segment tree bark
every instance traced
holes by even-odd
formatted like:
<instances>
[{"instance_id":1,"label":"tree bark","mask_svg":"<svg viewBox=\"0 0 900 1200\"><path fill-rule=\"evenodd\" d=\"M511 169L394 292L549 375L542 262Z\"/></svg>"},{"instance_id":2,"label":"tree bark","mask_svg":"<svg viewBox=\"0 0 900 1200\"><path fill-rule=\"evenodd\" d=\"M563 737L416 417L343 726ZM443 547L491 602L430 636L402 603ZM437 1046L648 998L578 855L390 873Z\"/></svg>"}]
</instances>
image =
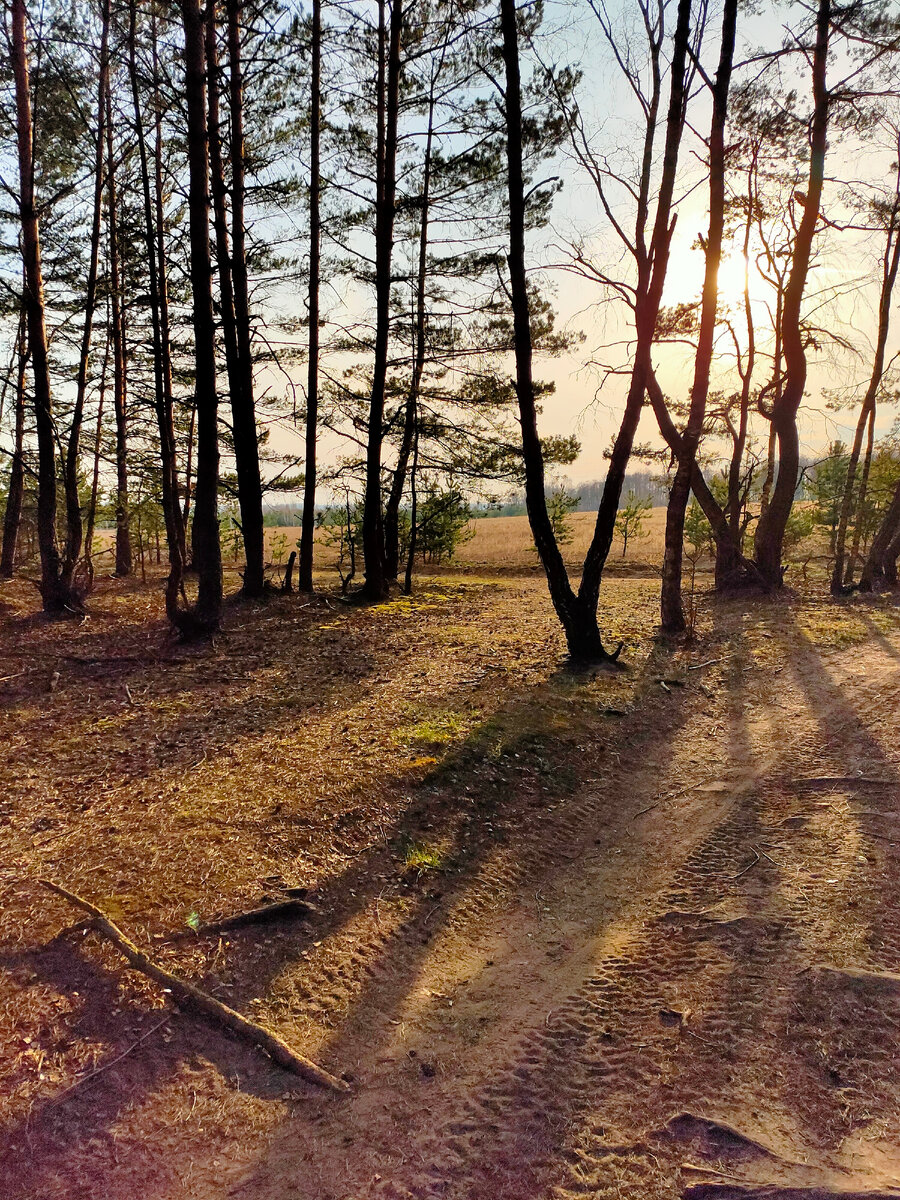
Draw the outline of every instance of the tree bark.
<instances>
[{"instance_id":1,"label":"tree bark","mask_svg":"<svg viewBox=\"0 0 900 1200\"><path fill-rule=\"evenodd\" d=\"M214 320L210 234L209 158L207 140L207 110L205 77L204 30L199 0L180 0L185 42L185 88L188 114L187 139L189 178L190 273L193 309L197 442L192 534L193 564L198 576L198 598L189 622L182 616L178 626L184 634L211 635L220 626L222 605L222 571L218 511L218 475L219 461Z\"/></svg>"},{"instance_id":2,"label":"tree bark","mask_svg":"<svg viewBox=\"0 0 900 1200\"><path fill-rule=\"evenodd\" d=\"M689 412L667 510L661 596L661 629L668 634L682 633L687 627L682 598L682 574L685 513L705 417L718 308L718 275L723 243L725 211L725 129L737 23L737 0L725 0L719 61L713 89L713 108L709 147L709 226L699 334Z\"/></svg>"},{"instance_id":3,"label":"tree bark","mask_svg":"<svg viewBox=\"0 0 900 1200\"><path fill-rule=\"evenodd\" d=\"M6 506L4 516L2 547L0 551L0 578L11 579L14 574L19 530L24 497L25 470L24 453L24 439L26 400L25 393L26 365L28 356L26 322L26 312L23 304L16 341L16 380L14 397L15 413L14 451L12 455Z\"/></svg>"},{"instance_id":4,"label":"tree bark","mask_svg":"<svg viewBox=\"0 0 900 1200\"><path fill-rule=\"evenodd\" d=\"M317 476L318 401L321 235L320 196L321 90L321 0L313 0L312 4L309 221L308 353L304 495L298 569L298 591L309 593L313 590L314 537Z\"/></svg>"},{"instance_id":5,"label":"tree bark","mask_svg":"<svg viewBox=\"0 0 900 1200\"><path fill-rule=\"evenodd\" d=\"M900 546L900 483L898 481L890 504L874 537L860 579L860 591L869 592L874 590L877 584L887 579L890 583L896 576L895 564Z\"/></svg>"},{"instance_id":6,"label":"tree bark","mask_svg":"<svg viewBox=\"0 0 900 1200\"><path fill-rule=\"evenodd\" d=\"M679 0L673 47L665 145L650 252L641 255L635 302L635 356L623 418L613 446L592 540L586 557L578 597L587 608L596 612L603 569L611 549L622 488L652 369L651 354L668 263L669 250L675 225L672 208L678 159L684 124L687 95L687 65L691 9L690 0ZM649 173L648 154L645 148L645 177Z\"/></svg>"},{"instance_id":7,"label":"tree bark","mask_svg":"<svg viewBox=\"0 0 900 1200\"><path fill-rule=\"evenodd\" d=\"M523 144L519 55L515 0L499 0L505 70L505 102L509 222L509 245L508 262L513 313L516 372L515 384L521 428L527 512L536 547L545 573L552 602L562 625L570 655L581 660L602 660L610 657L603 644L597 621L597 605L582 600L573 592L547 509L543 454L538 431L532 367L533 350L525 259L525 223L526 215L523 169Z\"/></svg>"},{"instance_id":8,"label":"tree bark","mask_svg":"<svg viewBox=\"0 0 900 1200\"><path fill-rule=\"evenodd\" d=\"M84 560L89 579L93 580L94 573L93 562L93 542L99 493L99 485L102 437L102 427L105 403L110 343L108 330L106 340L100 378L98 406L93 452L93 463L91 489L85 524L84 543Z\"/></svg>"},{"instance_id":9,"label":"tree bark","mask_svg":"<svg viewBox=\"0 0 900 1200\"><path fill-rule=\"evenodd\" d=\"M262 490L253 388L253 373L244 223L244 184L243 87L238 0L228 0L229 85L231 132L232 200L232 228L229 236L227 204L228 194L222 153L219 108L219 67L216 33L216 0L208 0L206 10L206 48L207 64L209 152L222 327L229 387L238 493L245 561L242 590L249 597L260 597L265 591Z\"/></svg>"},{"instance_id":10,"label":"tree bark","mask_svg":"<svg viewBox=\"0 0 900 1200\"><path fill-rule=\"evenodd\" d=\"M882 258L882 272L875 353L868 385L862 404L849 459L847 476L835 540L835 558L831 581L831 594L840 595L852 576L853 565L858 553L862 511L868 480L868 467L871 461L877 399L884 372L886 347L890 324L890 313L894 287L900 262L900 180L898 180L890 213L885 249ZM847 579L845 579L845 557L847 533L854 502L856 475L865 431L868 425L869 435L865 466L856 503L857 513L856 531Z\"/></svg>"},{"instance_id":11,"label":"tree bark","mask_svg":"<svg viewBox=\"0 0 900 1200\"><path fill-rule=\"evenodd\" d=\"M162 114L163 106L159 85L159 77L157 12L154 5L151 16L152 56L154 88L153 93L154 115L154 202L156 237L157 293L159 308L160 342L165 427L165 436L161 436L161 445L165 459L163 469L169 475L173 501L172 519L179 545L179 588L187 560L186 528L187 510L179 507L179 485L174 417L174 402L172 378L171 343L168 292L168 269L164 207Z\"/></svg>"},{"instance_id":12,"label":"tree bark","mask_svg":"<svg viewBox=\"0 0 900 1200\"><path fill-rule=\"evenodd\" d=\"M161 502L166 530L170 569L165 592L167 617L177 620L184 569L183 549L184 536L178 503L177 472L175 454L170 365L164 333L155 217L137 68L137 0L129 0L129 70L138 147L143 198L144 230L153 340L154 382L154 405L160 442L161 488ZM155 67L157 52L155 11L152 15L151 40Z\"/></svg>"},{"instance_id":13,"label":"tree bark","mask_svg":"<svg viewBox=\"0 0 900 1200\"><path fill-rule=\"evenodd\" d=\"M812 69L814 102L810 136L810 167L802 217L794 241L789 278L785 291L781 322L785 375L784 388L773 407L772 422L778 445L778 472L770 500L757 525L755 544L755 555L758 568L770 587L781 587L783 582L782 554L784 535L794 499L799 473L800 454L797 415L806 384L807 362L801 323L801 310L823 190L829 109L826 75L832 0L818 0L816 35Z\"/></svg>"},{"instance_id":14,"label":"tree bark","mask_svg":"<svg viewBox=\"0 0 900 1200\"><path fill-rule=\"evenodd\" d=\"M749 577L759 579L753 564L746 559L741 552L739 543L733 539L728 515L715 498L695 460L691 478L691 489L711 527L716 547L715 562L715 578L717 590L723 591L745 581ZM655 374L652 370L648 378L647 392L663 437L675 455L679 456L682 436L674 424Z\"/></svg>"},{"instance_id":15,"label":"tree bark","mask_svg":"<svg viewBox=\"0 0 900 1200\"><path fill-rule=\"evenodd\" d=\"M66 515L66 536L61 575L65 587L71 588L82 550L83 525L78 483L81 434L85 404L92 333L97 293L104 184L104 139L106 115L106 98L109 88L109 62L108 47L112 0L104 0L101 15L101 36L99 56L99 78L97 104L97 131L94 170L94 191L89 263L85 299L84 321L76 380L76 389L63 473Z\"/></svg>"},{"instance_id":16,"label":"tree bark","mask_svg":"<svg viewBox=\"0 0 900 1200\"><path fill-rule=\"evenodd\" d=\"M415 349L412 375L405 405L403 433L384 516L385 563L386 575L389 580L396 580L399 572L400 549L399 540L399 514L415 432L419 397L426 355L426 300L427 262L435 92L435 77L431 79L421 201L421 216L416 288Z\"/></svg>"},{"instance_id":17,"label":"tree bark","mask_svg":"<svg viewBox=\"0 0 900 1200\"><path fill-rule=\"evenodd\" d=\"M115 576L120 577L131 576L133 568L133 554L131 540L129 502L126 344L122 298L122 285L119 255L118 204L115 157L114 153L111 88L108 81L106 93L106 138L107 160L108 225L113 363L113 403L115 422L116 500Z\"/></svg>"},{"instance_id":18,"label":"tree bark","mask_svg":"<svg viewBox=\"0 0 900 1200\"><path fill-rule=\"evenodd\" d=\"M12 36L10 45L15 86L17 146L20 181L19 207L24 264L23 302L26 315L34 392L33 400L38 446L38 482L37 529L41 568L40 590L45 613L58 614L78 607L77 600L61 580L61 561L57 539L57 470L54 423L48 357L39 228L34 189L33 133L26 31L26 12L24 0L12 0Z\"/></svg>"},{"instance_id":19,"label":"tree bark","mask_svg":"<svg viewBox=\"0 0 900 1200\"><path fill-rule=\"evenodd\" d=\"M376 260L376 327L372 385L369 407L363 525L363 547L365 563L365 581L362 593L366 599L377 601L385 596L389 585L386 575L381 476L387 366L390 322L390 298L396 182L396 161L400 74L401 30L403 15L402 0L392 0L385 87L384 83L385 0L379 0L379 42L378 135L375 226Z\"/></svg>"}]
</instances>

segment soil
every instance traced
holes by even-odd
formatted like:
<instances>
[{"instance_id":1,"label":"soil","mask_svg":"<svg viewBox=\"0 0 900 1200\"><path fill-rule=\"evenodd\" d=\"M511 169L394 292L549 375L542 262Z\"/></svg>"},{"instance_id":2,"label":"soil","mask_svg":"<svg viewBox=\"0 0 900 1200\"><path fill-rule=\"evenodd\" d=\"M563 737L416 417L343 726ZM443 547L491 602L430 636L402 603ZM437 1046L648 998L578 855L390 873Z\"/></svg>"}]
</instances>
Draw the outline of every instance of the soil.
<instances>
[{"instance_id":1,"label":"soil","mask_svg":"<svg viewBox=\"0 0 900 1200\"><path fill-rule=\"evenodd\" d=\"M833 602L814 589L773 600L702 602L695 639L673 647L654 641L658 583L619 577L603 591L603 618L611 644L624 639L628 670L571 671L540 579L431 576L412 597L369 608L343 605L335 595L230 606L224 634L213 647L180 647L167 636L158 586L100 580L86 622L44 622L24 582L0 590L0 726L5 748L0 813L0 1196L5 1200L370 1200L522 1200L900 1196L900 908L900 610L890 598ZM98 904L160 962L265 1025L352 1086L338 1096L302 1082L198 1018L179 1011L39 881L48 877ZM310 901L309 912L198 937L191 927L295 895Z\"/></svg>"}]
</instances>

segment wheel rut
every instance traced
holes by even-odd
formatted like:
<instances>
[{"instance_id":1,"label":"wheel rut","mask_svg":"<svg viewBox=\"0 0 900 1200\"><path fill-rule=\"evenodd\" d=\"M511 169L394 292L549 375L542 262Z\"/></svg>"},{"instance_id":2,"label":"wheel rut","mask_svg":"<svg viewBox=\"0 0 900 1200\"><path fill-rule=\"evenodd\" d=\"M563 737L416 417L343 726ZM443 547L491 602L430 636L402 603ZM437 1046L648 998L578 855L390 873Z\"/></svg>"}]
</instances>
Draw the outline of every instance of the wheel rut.
<instances>
[{"instance_id":1,"label":"wheel rut","mask_svg":"<svg viewBox=\"0 0 900 1200\"><path fill-rule=\"evenodd\" d=\"M676 748L609 776L604 786L497 853L459 895L444 896L426 954L420 953L425 908L405 927L362 948L358 960L371 985L367 997L321 1044L331 1060L355 1053L358 1092L348 1100L302 1108L230 1197L241 1200L287 1197L476 1200L565 1200L576 1196L649 1198L740 1195L890 1195L900 1179L900 1157L891 1150L891 1124L900 1115L890 1065L900 1046L900 988L887 996L863 979L813 969L824 960L885 971L899 966L900 930L882 902L898 872L897 851L877 833L897 808L896 719L886 722L881 696L897 688L900 672L873 649L849 674L810 652L785 669L777 715L726 684L714 722L719 773L711 779L709 756L695 753L710 728L709 713L688 712ZM621 797L617 818L610 814L610 791ZM885 913L872 928L860 913Z\"/></svg>"}]
</instances>

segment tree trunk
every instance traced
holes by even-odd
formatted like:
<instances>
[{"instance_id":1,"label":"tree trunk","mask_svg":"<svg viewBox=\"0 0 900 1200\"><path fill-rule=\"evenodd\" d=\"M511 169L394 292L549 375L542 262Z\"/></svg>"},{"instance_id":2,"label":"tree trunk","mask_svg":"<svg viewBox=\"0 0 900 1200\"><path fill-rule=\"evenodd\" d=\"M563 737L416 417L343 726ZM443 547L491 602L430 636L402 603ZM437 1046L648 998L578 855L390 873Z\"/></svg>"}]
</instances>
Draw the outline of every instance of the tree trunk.
<instances>
[{"instance_id":1,"label":"tree trunk","mask_svg":"<svg viewBox=\"0 0 900 1200\"><path fill-rule=\"evenodd\" d=\"M744 528L742 513L746 497L745 487L742 483L742 472L749 429L749 416L752 385L756 361L756 338L749 279L749 261L752 244L752 232L756 202L754 183L756 178L758 154L754 149L747 171L747 213L744 226L743 253L745 267L743 299L747 341L746 355L742 360L739 353L738 368L741 380L740 405L737 431L732 429L732 452L728 470L728 495L725 507L733 548L739 554L742 548ZM720 546L716 541L716 579L718 588L720 573L719 566Z\"/></svg>"},{"instance_id":2,"label":"tree trunk","mask_svg":"<svg viewBox=\"0 0 900 1200\"><path fill-rule=\"evenodd\" d=\"M97 111L97 131L94 170L94 191L89 263L85 299L84 322L76 380L76 390L63 473L66 515L66 537L61 574L64 586L71 589L82 549L83 527L78 484L81 433L85 404L93 321L96 304L104 181L104 139L109 69L108 44L111 13L111 0L105 0L102 6Z\"/></svg>"},{"instance_id":3,"label":"tree trunk","mask_svg":"<svg viewBox=\"0 0 900 1200\"><path fill-rule=\"evenodd\" d=\"M777 476L770 500L758 523L755 541L755 555L758 568L770 587L781 587L783 580L782 554L784 535L794 499L799 472L800 453L797 418L806 383L807 362L801 323L801 309L823 190L829 102L826 80L831 10L831 0L818 0L816 39L812 67L814 104L810 141L810 166L803 213L794 241L790 272L784 296L781 325L783 350L786 372L783 392L773 408L772 421L779 451Z\"/></svg>"},{"instance_id":4,"label":"tree trunk","mask_svg":"<svg viewBox=\"0 0 900 1200\"><path fill-rule=\"evenodd\" d=\"M26 365L28 357L26 323L26 313L23 304L15 346L16 363L16 380L14 400L15 408L15 436L4 518L2 548L0 552L0 578L11 579L14 573L18 538L24 495L25 469L24 456L24 439L26 400L25 395Z\"/></svg>"},{"instance_id":5,"label":"tree trunk","mask_svg":"<svg viewBox=\"0 0 900 1200\"><path fill-rule=\"evenodd\" d=\"M753 565L746 560L741 552L739 543L733 537L728 516L715 498L695 460L691 478L691 489L711 527L715 543L715 577L717 590L723 591L747 581L748 577L758 578ZM651 371L648 380L647 392L659 424L660 431L677 458L680 452L682 436L677 429L669 413L655 373Z\"/></svg>"},{"instance_id":6,"label":"tree trunk","mask_svg":"<svg viewBox=\"0 0 900 1200\"><path fill-rule=\"evenodd\" d=\"M181 619L178 626L184 634L211 635L220 626L222 606L222 570L218 512L218 474L219 462L214 321L210 240L210 209L204 42L204 29L199 0L180 0L185 40L185 89L187 105L187 143L189 170L190 273L193 309L197 442L192 534L193 563L198 575L198 598L190 620Z\"/></svg>"},{"instance_id":7,"label":"tree trunk","mask_svg":"<svg viewBox=\"0 0 900 1200\"><path fill-rule=\"evenodd\" d=\"M99 492L99 484L102 438L102 426L105 402L110 344L108 330L100 376L99 396L93 452L93 464L91 490L85 524L84 545L84 558L89 580L93 581L94 574L93 561L93 541Z\"/></svg>"},{"instance_id":8,"label":"tree trunk","mask_svg":"<svg viewBox=\"0 0 900 1200\"><path fill-rule=\"evenodd\" d=\"M900 536L900 483L898 481L890 504L874 537L860 578L860 591L872 592L876 585L887 578L890 583L892 574L895 578L895 566Z\"/></svg>"},{"instance_id":9,"label":"tree trunk","mask_svg":"<svg viewBox=\"0 0 900 1200\"><path fill-rule=\"evenodd\" d=\"M402 10L402 0L392 0L386 86L384 86L385 0L379 0L379 51L378 134L375 232L376 254L376 327L372 385L369 408L363 524L363 547L365 563L365 583L362 590L365 598L377 601L385 596L388 586L385 568L385 549L382 504L381 472L390 316L390 296L395 206L397 131L399 100Z\"/></svg>"},{"instance_id":10,"label":"tree trunk","mask_svg":"<svg viewBox=\"0 0 900 1200\"><path fill-rule=\"evenodd\" d=\"M506 138L510 237L508 259L513 316L516 371L516 391L521 429L527 512L536 547L545 573L552 602L563 627L570 656L584 660L608 658L597 623L597 605L584 602L573 592L547 508L543 454L538 432L532 368L533 349L525 261L525 222L526 214L523 173L521 86L515 0L500 0L506 87L505 94Z\"/></svg>"},{"instance_id":11,"label":"tree trunk","mask_svg":"<svg viewBox=\"0 0 900 1200\"><path fill-rule=\"evenodd\" d=\"M852 577L853 567L859 551L862 512L868 480L868 470L871 460L877 399L884 372L885 354L890 324L890 313L893 291L900 261L900 179L898 179L889 218L886 243L882 261L882 274L875 353L869 381L856 428L848 465L848 470L835 541L835 558L831 582L831 592L835 595L841 594L845 585ZM849 567L845 581L845 555L847 531L854 504L854 491L863 438L867 425L869 432L866 460L856 505L858 517Z\"/></svg>"},{"instance_id":12,"label":"tree trunk","mask_svg":"<svg viewBox=\"0 0 900 1200\"><path fill-rule=\"evenodd\" d=\"M679 152L684 124L687 95L687 66L691 8L690 0L679 0L674 38L665 145L650 252L641 255L635 305L635 348L634 363L622 422L613 446L592 540L586 557L578 597L587 609L596 612L603 569L611 549L622 488L652 369L651 353L668 263L669 250L675 225L672 207ZM650 167L646 151L644 173L648 174Z\"/></svg>"},{"instance_id":13,"label":"tree trunk","mask_svg":"<svg viewBox=\"0 0 900 1200\"><path fill-rule=\"evenodd\" d=\"M38 453L38 482L37 527L41 567L40 591L45 612L56 614L78 607L78 602L61 580L61 562L57 540L57 469L54 426L47 345L39 228L34 189L33 134L26 32L26 13L24 0L12 0L12 35L10 47L15 85L17 146L20 181L19 209L24 265L23 305L25 309L32 369Z\"/></svg>"},{"instance_id":14,"label":"tree trunk","mask_svg":"<svg viewBox=\"0 0 900 1200\"><path fill-rule=\"evenodd\" d=\"M889 544L882 560L882 566L885 583L890 586L896 587L898 580L898 559L900 559L900 523Z\"/></svg>"},{"instance_id":15,"label":"tree trunk","mask_svg":"<svg viewBox=\"0 0 900 1200\"><path fill-rule=\"evenodd\" d=\"M418 509L417 481L419 452L419 431L418 414L414 412L414 428L412 458L412 463L410 473L410 528L403 588L403 595L410 595L412 590L412 578L415 561L417 531Z\"/></svg>"},{"instance_id":16,"label":"tree trunk","mask_svg":"<svg viewBox=\"0 0 900 1200\"><path fill-rule=\"evenodd\" d=\"M159 85L159 77L157 13L154 5L151 17L152 56L154 87L154 199L156 238L157 294L159 309L160 342L165 430L165 435L161 434L161 451L163 455L163 470L169 477L173 503L172 522L179 545L178 561L179 567L178 588L187 562L186 526L187 510L179 507L179 486L175 430L168 289L168 270L164 208L162 115L163 105ZM170 591L175 590L174 582L170 579ZM174 568L170 551L170 565Z\"/></svg>"},{"instance_id":17,"label":"tree trunk","mask_svg":"<svg viewBox=\"0 0 900 1200\"><path fill-rule=\"evenodd\" d=\"M183 554L184 538L178 503L171 388L171 377L167 383L166 374L170 368L164 340L154 210L137 67L137 0L129 0L129 66L143 197L144 227L153 341L154 383L154 404L160 441L161 473L161 503L166 528L170 571L166 586L166 611L170 620L177 619L184 567ZM156 29L154 12L151 37L155 65L156 55Z\"/></svg>"},{"instance_id":18,"label":"tree trunk","mask_svg":"<svg viewBox=\"0 0 900 1200\"><path fill-rule=\"evenodd\" d=\"M396 580L399 572L400 547L399 542L399 514L416 427L418 402L426 355L426 295L428 239L435 91L436 77L431 80L424 162L416 294L415 335L415 349L412 376L405 406L403 431L397 461L385 510L384 526L386 575L389 580Z\"/></svg>"},{"instance_id":19,"label":"tree trunk","mask_svg":"<svg viewBox=\"0 0 900 1200\"><path fill-rule=\"evenodd\" d=\"M308 352L304 495L298 569L298 591L309 593L313 590L315 507L317 476L318 390L319 352L321 223L320 218L321 68L321 0L312 1L310 144L309 223Z\"/></svg>"},{"instance_id":20,"label":"tree trunk","mask_svg":"<svg viewBox=\"0 0 900 1200\"><path fill-rule=\"evenodd\" d=\"M111 315L113 350L113 402L115 421L116 499L115 576L120 577L130 576L133 569L133 555L131 541L128 484L127 421L127 388L126 351L119 250L117 183L114 153L111 88L108 84L106 94L106 124L109 257L110 273Z\"/></svg>"},{"instance_id":21,"label":"tree trunk","mask_svg":"<svg viewBox=\"0 0 900 1200\"><path fill-rule=\"evenodd\" d=\"M713 91L713 108L709 148L709 231L706 246L706 264L701 306L700 326L689 412L667 510L661 596L661 629L668 634L681 633L687 628L682 597L682 574L685 513L705 417L718 307L718 276L724 232L725 202L725 128L737 22L737 0L725 0L720 55Z\"/></svg>"},{"instance_id":22,"label":"tree trunk","mask_svg":"<svg viewBox=\"0 0 900 1200\"><path fill-rule=\"evenodd\" d=\"M238 493L245 558L242 591L248 597L260 597L265 591L262 490L253 388L253 373L244 223L244 186L243 87L239 17L240 0L228 0L229 85L231 129L232 203L231 254L229 250L227 203L228 192L222 155L219 110L219 68L216 34L216 0L208 0L206 11L209 152L222 327L229 387Z\"/></svg>"}]
</instances>

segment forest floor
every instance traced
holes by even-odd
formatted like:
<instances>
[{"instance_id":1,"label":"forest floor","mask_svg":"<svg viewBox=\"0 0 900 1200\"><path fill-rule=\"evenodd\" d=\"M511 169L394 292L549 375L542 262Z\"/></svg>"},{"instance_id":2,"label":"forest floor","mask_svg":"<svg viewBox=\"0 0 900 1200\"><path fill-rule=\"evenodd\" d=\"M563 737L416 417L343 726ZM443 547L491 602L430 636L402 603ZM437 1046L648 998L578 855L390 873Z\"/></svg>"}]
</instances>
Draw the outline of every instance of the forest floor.
<instances>
[{"instance_id":1,"label":"forest floor","mask_svg":"<svg viewBox=\"0 0 900 1200\"><path fill-rule=\"evenodd\" d=\"M167 636L158 587L100 580L85 622L48 623L35 614L35 589L21 582L0 588L0 1197L4 1200L355 1200L441 1196L445 1200L643 1200L900 1196L900 675L900 609L891 597L835 603L816 591L769 600L704 602L694 642L672 649L654 641L658 580L620 577L605 585L601 606L610 641L624 639L627 670L572 673L540 578L422 577L413 597L366 608L280 596L261 606L231 605L215 646L180 647ZM47 877L98 903L160 961L266 1025L352 1085L344 1096L310 1087L195 1017L172 1010L161 993L36 881ZM316 909L306 918L198 938L188 924L247 909L303 887Z\"/></svg>"}]
</instances>

